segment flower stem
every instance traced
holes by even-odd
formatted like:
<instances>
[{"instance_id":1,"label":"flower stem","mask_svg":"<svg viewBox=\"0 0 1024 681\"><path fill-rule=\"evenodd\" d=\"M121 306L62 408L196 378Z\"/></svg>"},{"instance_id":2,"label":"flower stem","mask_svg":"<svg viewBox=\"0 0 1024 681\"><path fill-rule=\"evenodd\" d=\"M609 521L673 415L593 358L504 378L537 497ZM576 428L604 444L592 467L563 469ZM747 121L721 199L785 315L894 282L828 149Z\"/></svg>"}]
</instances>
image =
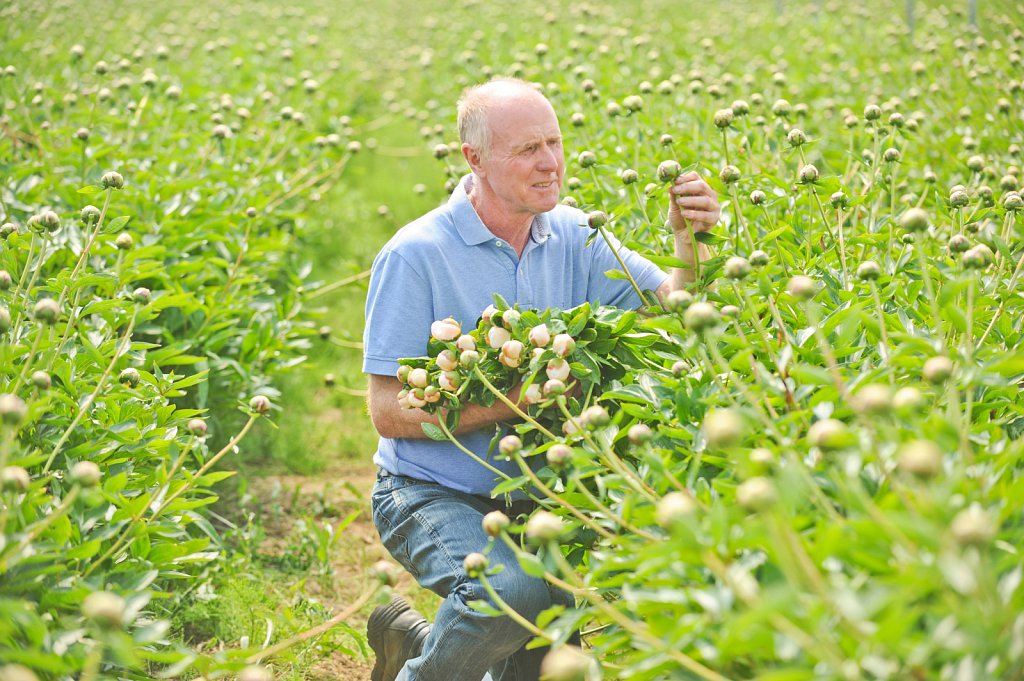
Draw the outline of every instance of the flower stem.
<instances>
[{"instance_id":1,"label":"flower stem","mask_svg":"<svg viewBox=\"0 0 1024 681\"><path fill-rule=\"evenodd\" d=\"M521 418L542 433L551 440L557 441L559 438L514 403L490 382L480 369L477 364L473 368L474 373L485 386L489 390L502 402Z\"/></svg>"}]
</instances>

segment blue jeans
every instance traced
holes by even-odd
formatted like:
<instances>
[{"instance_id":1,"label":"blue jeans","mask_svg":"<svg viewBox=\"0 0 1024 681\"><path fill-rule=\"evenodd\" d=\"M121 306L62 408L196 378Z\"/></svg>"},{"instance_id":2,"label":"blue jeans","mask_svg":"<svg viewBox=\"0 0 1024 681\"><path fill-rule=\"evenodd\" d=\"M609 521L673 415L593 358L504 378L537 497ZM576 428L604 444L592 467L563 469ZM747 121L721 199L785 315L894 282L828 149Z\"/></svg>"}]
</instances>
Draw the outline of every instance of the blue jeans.
<instances>
[{"instance_id":1,"label":"blue jeans","mask_svg":"<svg viewBox=\"0 0 1024 681\"><path fill-rule=\"evenodd\" d=\"M380 472L372 494L373 520L388 551L424 587L444 598L420 656L407 662L396 681L481 681L488 672L493 681L538 681L539 665L548 647L526 650L524 646L534 636L507 616L488 616L472 608L469 602L489 598L479 580L467 577L462 566L466 554L483 551L491 540L481 528L484 514L503 507L501 500L490 500L458 492L437 484ZM500 597L530 622L553 604L574 605L572 596L522 572L514 552L501 541L496 541L488 554L490 566L503 565L505 569L487 578Z\"/></svg>"}]
</instances>

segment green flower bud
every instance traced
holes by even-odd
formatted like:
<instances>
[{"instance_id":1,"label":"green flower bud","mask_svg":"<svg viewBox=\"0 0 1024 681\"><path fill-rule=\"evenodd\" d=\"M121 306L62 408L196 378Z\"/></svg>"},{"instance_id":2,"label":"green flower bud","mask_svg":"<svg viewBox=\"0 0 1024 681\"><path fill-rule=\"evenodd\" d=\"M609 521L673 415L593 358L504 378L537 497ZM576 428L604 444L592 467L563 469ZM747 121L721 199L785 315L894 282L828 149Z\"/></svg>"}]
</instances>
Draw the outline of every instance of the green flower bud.
<instances>
[{"instance_id":1,"label":"green flower bud","mask_svg":"<svg viewBox=\"0 0 1024 681\"><path fill-rule=\"evenodd\" d=\"M31 483L31 479L29 473L23 468L19 466L7 466L0 470L0 490L7 492L21 493L26 491L29 487Z\"/></svg>"},{"instance_id":2,"label":"green flower bud","mask_svg":"<svg viewBox=\"0 0 1024 681\"><path fill-rule=\"evenodd\" d=\"M897 456L898 465L901 471L920 478L930 478L940 473L942 469L942 453L938 445L931 441L925 440L915 440L905 444L901 447Z\"/></svg>"},{"instance_id":3,"label":"green flower bud","mask_svg":"<svg viewBox=\"0 0 1024 681\"><path fill-rule=\"evenodd\" d=\"M79 461L70 469L70 479L72 483L87 488L95 487L99 482L102 476L100 468L93 461Z\"/></svg>"},{"instance_id":4,"label":"green flower bud","mask_svg":"<svg viewBox=\"0 0 1024 681\"><path fill-rule=\"evenodd\" d=\"M720 129L728 128L732 123L734 119L734 113L732 109L723 109L716 111L713 117L713 121L715 126Z\"/></svg>"},{"instance_id":5,"label":"green flower bud","mask_svg":"<svg viewBox=\"0 0 1024 681\"><path fill-rule=\"evenodd\" d=\"M504 513L500 511L493 511L488 513L483 517L482 524L485 533L490 537L495 538L501 535L501 533L507 529L511 523L509 517Z\"/></svg>"},{"instance_id":6,"label":"green flower bud","mask_svg":"<svg viewBox=\"0 0 1024 681\"><path fill-rule=\"evenodd\" d=\"M944 356L934 356L925 361L922 374L926 381L935 384L942 384L952 375L954 368L952 361L948 358Z\"/></svg>"},{"instance_id":7,"label":"green flower bud","mask_svg":"<svg viewBox=\"0 0 1024 681\"><path fill-rule=\"evenodd\" d=\"M743 508L753 511L765 510L771 507L777 502L778 496L773 484L769 479L762 477L754 477L740 484L736 490L736 500Z\"/></svg>"},{"instance_id":8,"label":"green flower bud","mask_svg":"<svg viewBox=\"0 0 1024 681\"><path fill-rule=\"evenodd\" d=\"M544 510L537 510L529 519L526 524L525 533L528 540L535 544L542 544L553 541L557 541L561 535L564 529L563 523L556 515Z\"/></svg>"},{"instance_id":9,"label":"green flower bud","mask_svg":"<svg viewBox=\"0 0 1024 681\"><path fill-rule=\"evenodd\" d=\"M745 434L746 428L743 419L734 409L718 409L708 413L702 423L701 428L710 449L719 449L736 445L741 441Z\"/></svg>"},{"instance_id":10,"label":"green flower bud","mask_svg":"<svg viewBox=\"0 0 1024 681\"><path fill-rule=\"evenodd\" d=\"M798 128L792 128L787 135L787 141L791 147L800 147L807 142L806 134Z\"/></svg>"},{"instance_id":11,"label":"green flower bud","mask_svg":"<svg viewBox=\"0 0 1024 681\"><path fill-rule=\"evenodd\" d=\"M909 209L901 216L900 223L902 228L908 232L914 233L927 231L930 222L928 213L923 209L914 207Z\"/></svg>"},{"instance_id":12,"label":"green flower bud","mask_svg":"<svg viewBox=\"0 0 1024 681\"><path fill-rule=\"evenodd\" d=\"M484 572L488 565L488 558L482 553L475 552L467 555L464 560L463 566L465 574L471 579L478 579Z\"/></svg>"},{"instance_id":13,"label":"green flower bud","mask_svg":"<svg viewBox=\"0 0 1024 681\"><path fill-rule=\"evenodd\" d=\"M754 250L749 257L749 262L752 266L760 268L769 264L770 258L766 252L762 250Z\"/></svg>"},{"instance_id":14,"label":"green flower bud","mask_svg":"<svg viewBox=\"0 0 1024 681\"><path fill-rule=\"evenodd\" d=\"M115 171L111 171L104 174L101 178L101 186L105 189L122 189L124 186L124 179L122 175Z\"/></svg>"},{"instance_id":15,"label":"green flower bud","mask_svg":"<svg viewBox=\"0 0 1024 681\"><path fill-rule=\"evenodd\" d=\"M753 205L762 205L767 198L765 192L759 190L755 190L749 196L750 200Z\"/></svg>"},{"instance_id":16,"label":"green flower bud","mask_svg":"<svg viewBox=\"0 0 1024 681\"><path fill-rule=\"evenodd\" d=\"M738 182L742 176L741 172L735 165L726 165L721 170L719 176L722 182L726 184L732 184Z\"/></svg>"},{"instance_id":17,"label":"green flower bud","mask_svg":"<svg viewBox=\"0 0 1024 681\"><path fill-rule=\"evenodd\" d=\"M750 274L751 270L751 265L747 259L738 256L734 256L727 259L723 268L723 273L727 279L742 280Z\"/></svg>"},{"instance_id":18,"label":"green flower bud","mask_svg":"<svg viewBox=\"0 0 1024 681\"><path fill-rule=\"evenodd\" d=\"M249 403L250 410L259 415L267 415L271 410L272 406L270 400L265 396L261 395L257 395L252 397Z\"/></svg>"},{"instance_id":19,"label":"green flower bud","mask_svg":"<svg viewBox=\"0 0 1024 681\"><path fill-rule=\"evenodd\" d=\"M61 311L57 301L49 298L45 298L38 301L34 307L33 312L33 317L42 323L47 325L51 325L55 324L59 317Z\"/></svg>"},{"instance_id":20,"label":"green flower bud","mask_svg":"<svg viewBox=\"0 0 1024 681\"><path fill-rule=\"evenodd\" d=\"M660 163L657 169L657 176L660 182L665 183L673 182L682 172L682 168L678 162L674 160L667 160Z\"/></svg>"},{"instance_id":21,"label":"green flower bud","mask_svg":"<svg viewBox=\"0 0 1024 681\"><path fill-rule=\"evenodd\" d=\"M126 613L126 604L122 597L112 592L100 591L89 594L82 603L82 613L85 618L104 627L117 628L123 626Z\"/></svg>"},{"instance_id":22,"label":"green flower bud","mask_svg":"<svg viewBox=\"0 0 1024 681\"><path fill-rule=\"evenodd\" d=\"M703 302L696 302L691 304L684 314L684 324L686 328L697 333L715 327L719 322L719 313L711 303Z\"/></svg>"},{"instance_id":23,"label":"green flower bud","mask_svg":"<svg viewBox=\"0 0 1024 681\"><path fill-rule=\"evenodd\" d=\"M52 380L49 374L46 371L38 370L33 372L31 379L34 385L37 389L42 391L49 390L52 384Z\"/></svg>"},{"instance_id":24,"label":"green flower bud","mask_svg":"<svg viewBox=\"0 0 1024 681\"><path fill-rule=\"evenodd\" d=\"M96 207L91 205L86 205L81 209L80 216L80 220L87 225L92 224L98 221L102 211Z\"/></svg>"},{"instance_id":25,"label":"green flower bud","mask_svg":"<svg viewBox=\"0 0 1024 681\"><path fill-rule=\"evenodd\" d=\"M27 407L24 401L16 395L8 393L0 395L0 421L8 425L16 426L22 423L27 414Z\"/></svg>"},{"instance_id":26,"label":"green flower bud","mask_svg":"<svg viewBox=\"0 0 1024 681\"><path fill-rule=\"evenodd\" d=\"M790 279L787 285L787 290L792 296L798 300L804 301L812 299L816 292L816 288L814 280L809 277L801 275L796 275Z\"/></svg>"},{"instance_id":27,"label":"green flower bud","mask_svg":"<svg viewBox=\"0 0 1024 681\"><path fill-rule=\"evenodd\" d=\"M588 168L597 164L597 157L592 151L582 151L578 157L578 163L583 168Z\"/></svg>"},{"instance_id":28,"label":"green flower bud","mask_svg":"<svg viewBox=\"0 0 1024 681\"><path fill-rule=\"evenodd\" d=\"M799 181L804 184L815 183L819 177L819 170L812 164L804 165L799 172Z\"/></svg>"},{"instance_id":29,"label":"green flower bud","mask_svg":"<svg viewBox=\"0 0 1024 681\"><path fill-rule=\"evenodd\" d=\"M588 226L592 229L598 229L604 226L608 222L608 218L607 214L601 211L593 211L588 214Z\"/></svg>"}]
</instances>

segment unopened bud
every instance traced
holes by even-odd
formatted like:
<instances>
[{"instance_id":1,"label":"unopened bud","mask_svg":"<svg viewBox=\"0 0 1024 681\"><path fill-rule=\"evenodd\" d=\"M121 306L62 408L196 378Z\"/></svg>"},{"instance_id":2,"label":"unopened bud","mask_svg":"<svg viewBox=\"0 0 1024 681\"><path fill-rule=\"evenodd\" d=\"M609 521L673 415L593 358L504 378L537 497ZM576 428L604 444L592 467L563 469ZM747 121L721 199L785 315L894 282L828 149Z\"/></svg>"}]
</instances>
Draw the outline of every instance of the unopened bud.
<instances>
[{"instance_id":1,"label":"unopened bud","mask_svg":"<svg viewBox=\"0 0 1024 681\"><path fill-rule=\"evenodd\" d=\"M272 406L270 401L265 395L257 395L252 397L249 403L250 410L259 415L267 415L271 410Z\"/></svg>"},{"instance_id":2,"label":"unopened bud","mask_svg":"<svg viewBox=\"0 0 1024 681\"><path fill-rule=\"evenodd\" d=\"M85 618L105 627L115 628L124 625L126 606L124 599L115 593L104 591L90 593L84 600L82 606L82 613Z\"/></svg>"},{"instance_id":3,"label":"unopened bud","mask_svg":"<svg viewBox=\"0 0 1024 681\"><path fill-rule=\"evenodd\" d=\"M679 163L674 160L667 160L660 163L657 169L657 178L663 183L673 182L681 173L682 169Z\"/></svg>"},{"instance_id":4,"label":"unopened bud","mask_svg":"<svg viewBox=\"0 0 1024 681\"><path fill-rule=\"evenodd\" d=\"M900 449L898 455L898 464L900 469L908 474L923 478L928 478L937 475L942 470L942 453L938 445L931 441L925 440L916 440L904 444Z\"/></svg>"},{"instance_id":5,"label":"unopened bud","mask_svg":"<svg viewBox=\"0 0 1024 681\"><path fill-rule=\"evenodd\" d=\"M710 448L717 449L732 446L741 441L744 436L746 428L743 419L737 412L731 409L720 409L709 412L702 423L701 429Z\"/></svg>"},{"instance_id":6,"label":"unopened bud","mask_svg":"<svg viewBox=\"0 0 1024 681\"><path fill-rule=\"evenodd\" d=\"M131 366L121 371L119 375L119 382L133 388L137 387L141 379L139 371Z\"/></svg>"},{"instance_id":7,"label":"unopened bud","mask_svg":"<svg viewBox=\"0 0 1024 681\"><path fill-rule=\"evenodd\" d=\"M928 359L925 363L922 372L923 377L929 382L935 384L940 384L945 382L952 375L954 367L952 361L948 358L944 356L936 356Z\"/></svg>"},{"instance_id":8,"label":"unopened bud","mask_svg":"<svg viewBox=\"0 0 1024 681\"><path fill-rule=\"evenodd\" d=\"M526 523L525 532L527 539L536 544L541 544L557 540L561 535L564 528L562 521L556 516L548 511L537 510Z\"/></svg>"},{"instance_id":9,"label":"unopened bud","mask_svg":"<svg viewBox=\"0 0 1024 681\"><path fill-rule=\"evenodd\" d=\"M99 484L102 474L98 465L91 461L79 461L70 469L70 479L72 483L87 488L94 487Z\"/></svg>"},{"instance_id":10,"label":"unopened bud","mask_svg":"<svg viewBox=\"0 0 1024 681\"><path fill-rule=\"evenodd\" d=\"M104 174L101 178L101 186L105 189L122 189L124 186L124 179L122 175L115 171L111 171Z\"/></svg>"},{"instance_id":11,"label":"unopened bud","mask_svg":"<svg viewBox=\"0 0 1024 681\"><path fill-rule=\"evenodd\" d=\"M678 491L668 493L658 501L655 517L659 526L667 529L684 519L693 515L698 508L692 496Z\"/></svg>"},{"instance_id":12,"label":"unopened bud","mask_svg":"<svg viewBox=\"0 0 1024 681\"><path fill-rule=\"evenodd\" d=\"M736 490L736 500L744 508L755 511L764 510L774 505L778 499L776 490L772 482L764 477L754 477L740 484Z\"/></svg>"},{"instance_id":13,"label":"unopened bud","mask_svg":"<svg viewBox=\"0 0 1024 681\"><path fill-rule=\"evenodd\" d=\"M490 537L494 538L500 536L503 531L510 525L510 519L506 514L500 511L493 511L488 513L483 517L482 524L485 533Z\"/></svg>"},{"instance_id":14,"label":"unopened bud","mask_svg":"<svg viewBox=\"0 0 1024 681\"><path fill-rule=\"evenodd\" d=\"M479 578L484 572L488 565L488 560L486 556L479 552L475 552L467 555L464 559L463 567L466 574L469 578L474 579Z\"/></svg>"}]
</instances>

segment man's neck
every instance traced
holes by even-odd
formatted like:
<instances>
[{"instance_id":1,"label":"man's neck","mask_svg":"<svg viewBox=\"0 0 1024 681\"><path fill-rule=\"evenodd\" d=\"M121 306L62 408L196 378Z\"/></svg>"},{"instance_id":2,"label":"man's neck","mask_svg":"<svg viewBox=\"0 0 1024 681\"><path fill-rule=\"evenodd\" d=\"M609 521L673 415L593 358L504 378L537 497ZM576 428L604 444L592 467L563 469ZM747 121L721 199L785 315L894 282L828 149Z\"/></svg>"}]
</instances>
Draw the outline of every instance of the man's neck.
<instances>
[{"instance_id":1,"label":"man's neck","mask_svg":"<svg viewBox=\"0 0 1024 681\"><path fill-rule=\"evenodd\" d=\"M495 208L496 201L481 185L476 179L472 177L468 193L468 197L472 206L485 227L498 238L503 240L515 249L520 257L530 237L534 216L530 214L517 213L509 214Z\"/></svg>"}]
</instances>

